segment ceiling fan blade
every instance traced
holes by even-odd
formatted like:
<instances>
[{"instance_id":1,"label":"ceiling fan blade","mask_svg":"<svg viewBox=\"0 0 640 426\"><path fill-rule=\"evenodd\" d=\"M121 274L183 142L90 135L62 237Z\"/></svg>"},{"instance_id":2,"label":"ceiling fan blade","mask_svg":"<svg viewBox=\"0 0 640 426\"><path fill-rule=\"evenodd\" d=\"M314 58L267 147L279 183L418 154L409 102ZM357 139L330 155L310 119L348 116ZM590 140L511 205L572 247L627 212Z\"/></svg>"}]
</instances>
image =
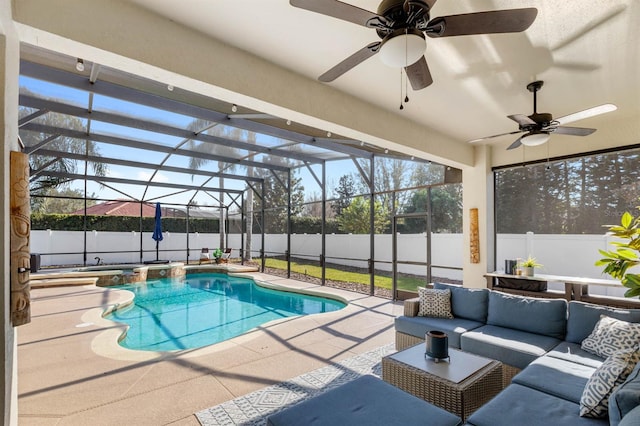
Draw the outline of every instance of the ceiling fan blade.
<instances>
[{"instance_id":1,"label":"ceiling fan blade","mask_svg":"<svg viewBox=\"0 0 640 426\"><path fill-rule=\"evenodd\" d=\"M429 22L425 31L428 36L433 37L443 37L467 35L518 32L526 30L533 22L537 15L537 8L523 8L521 9L500 10L445 16L435 18Z\"/></svg>"},{"instance_id":2,"label":"ceiling fan blade","mask_svg":"<svg viewBox=\"0 0 640 426\"><path fill-rule=\"evenodd\" d=\"M578 136L586 136L593 133L597 130L592 128L569 127L560 126L553 129L553 133L569 135Z\"/></svg>"},{"instance_id":3,"label":"ceiling fan blade","mask_svg":"<svg viewBox=\"0 0 640 426\"><path fill-rule=\"evenodd\" d=\"M518 134L516 133L521 133L523 132L519 130L517 131L516 131L505 133L489 136L476 139L474 139L467 142L469 143L477 143L485 140L499 137L507 135Z\"/></svg>"},{"instance_id":4,"label":"ceiling fan blade","mask_svg":"<svg viewBox=\"0 0 640 426\"><path fill-rule=\"evenodd\" d=\"M576 121L584 119L616 110L618 108L612 104L604 104L599 106L593 107L579 112L573 113L553 120L556 121L561 125L567 124Z\"/></svg>"},{"instance_id":5,"label":"ceiling fan blade","mask_svg":"<svg viewBox=\"0 0 640 426\"><path fill-rule=\"evenodd\" d=\"M364 26L372 19L376 19L380 22L387 22L384 18L374 13L340 1L334 0L289 0L292 6L318 13Z\"/></svg>"},{"instance_id":6,"label":"ceiling fan blade","mask_svg":"<svg viewBox=\"0 0 640 426\"><path fill-rule=\"evenodd\" d=\"M422 58L417 61L413 64L405 67L405 71L413 89L414 90L420 90L432 84L433 80L425 58L423 55Z\"/></svg>"},{"instance_id":7,"label":"ceiling fan blade","mask_svg":"<svg viewBox=\"0 0 640 426\"><path fill-rule=\"evenodd\" d=\"M353 54L326 72L319 77L318 80L324 82L331 82L348 71L366 60L378 52L381 42L373 42Z\"/></svg>"},{"instance_id":8,"label":"ceiling fan blade","mask_svg":"<svg viewBox=\"0 0 640 426\"><path fill-rule=\"evenodd\" d=\"M525 136L527 135L523 135L512 143L508 148L507 146L507 150L511 150L520 147L522 144L521 139Z\"/></svg>"},{"instance_id":9,"label":"ceiling fan blade","mask_svg":"<svg viewBox=\"0 0 640 426\"><path fill-rule=\"evenodd\" d=\"M528 125L533 125L538 124L529 117L523 114L513 114L515 115L510 115L507 117L517 122L518 124L523 126Z\"/></svg>"}]
</instances>

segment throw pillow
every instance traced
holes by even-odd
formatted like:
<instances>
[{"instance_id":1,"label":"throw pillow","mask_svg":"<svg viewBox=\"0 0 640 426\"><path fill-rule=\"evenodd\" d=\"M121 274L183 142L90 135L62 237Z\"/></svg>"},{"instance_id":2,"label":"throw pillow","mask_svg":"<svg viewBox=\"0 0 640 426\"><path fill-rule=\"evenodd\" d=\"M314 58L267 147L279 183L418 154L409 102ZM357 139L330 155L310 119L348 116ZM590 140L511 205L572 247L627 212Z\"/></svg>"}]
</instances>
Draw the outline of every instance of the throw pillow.
<instances>
[{"instance_id":1,"label":"throw pillow","mask_svg":"<svg viewBox=\"0 0 640 426\"><path fill-rule=\"evenodd\" d=\"M453 318L451 311L451 291L448 289L444 290L423 288L418 288L419 300L419 307L418 316L423 316L441 318Z\"/></svg>"},{"instance_id":2,"label":"throw pillow","mask_svg":"<svg viewBox=\"0 0 640 426\"><path fill-rule=\"evenodd\" d=\"M597 418L605 417L608 412L608 401L609 397L616 387L622 383L632 371L640 359L640 352L637 348L619 351L608 357L603 363L592 375L589 379L582 394L580 404L580 416L586 417Z\"/></svg>"},{"instance_id":3,"label":"throw pillow","mask_svg":"<svg viewBox=\"0 0 640 426\"><path fill-rule=\"evenodd\" d=\"M640 343L640 323L632 323L601 315L600 319L589 336L583 340L581 346L583 350L590 352L603 358L607 357L618 351L627 349L636 348Z\"/></svg>"}]
</instances>

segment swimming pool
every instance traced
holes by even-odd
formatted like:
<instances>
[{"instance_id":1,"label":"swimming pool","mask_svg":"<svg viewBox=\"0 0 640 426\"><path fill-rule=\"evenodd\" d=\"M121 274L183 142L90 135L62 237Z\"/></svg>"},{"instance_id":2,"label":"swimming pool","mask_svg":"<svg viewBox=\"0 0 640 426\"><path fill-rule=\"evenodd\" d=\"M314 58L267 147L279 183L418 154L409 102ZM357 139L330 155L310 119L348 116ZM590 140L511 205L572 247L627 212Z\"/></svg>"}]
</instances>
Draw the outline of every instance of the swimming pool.
<instances>
[{"instance_id":1,"label":"swimming pool","mask_svg":"<svg viewBox=\"0 0 640 426\"><path fill-rule=\"evenodd\" d=\"M205 273L176 278L168 278L114 287L131 291L135 294L134 304L114 311L104 318L130 325L126 335L120 342L122 346L130 349L150 351L169 351L203 347L238 336L266 322L293 316L335 311L344 308L346 304L338 300L297 293L274 290L256 285L253 280L219 273Z\"/></svg>"}]
</instances>

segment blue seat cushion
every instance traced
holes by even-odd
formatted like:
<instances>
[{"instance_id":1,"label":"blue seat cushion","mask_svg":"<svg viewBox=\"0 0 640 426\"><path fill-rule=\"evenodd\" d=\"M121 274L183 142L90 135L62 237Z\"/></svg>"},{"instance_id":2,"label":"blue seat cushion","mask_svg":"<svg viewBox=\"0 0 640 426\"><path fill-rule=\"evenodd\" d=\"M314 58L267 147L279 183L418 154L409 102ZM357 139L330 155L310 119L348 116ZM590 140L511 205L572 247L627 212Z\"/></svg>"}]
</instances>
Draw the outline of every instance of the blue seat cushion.
<instances>
[{"instance_id":1,"label":"blue seat cushion","mask_svg":"<svg viewBox=\"0 0 640 426\"><path fill-rule=\"evenodd\" d=\"M626 418L629 412L635 409L635 407L640 406L640 363L638 363L632 372L627 378L612 394L609 399L609 418L611 426L616 426L620 423L622 418ZM635 425L640 425L640 413L637 414L638 421Z\"/></svg>"},{"instance_id":2,"label":"blue seat cushion","mask_svg":"<svg viewBox=\"0 0 640 426\"><path fill-rule=\"evenodd\" d=\"M546 354L547 356L562 359L576 363L582 364L590 367L597 368L601 366L604 360L605 359L582 349L580 344L563 341Z\"/></svg>"},{"instance_id":3,"label":"blue seat cushion","mask_svg":"<svg viewBox=\"0 0 640 426\"><path fill-rule=\"evenodd\" d=\"M421 317L412 317L400 316L395 318L395 330L399 332L424 339L426 333L431 330L436 330L445 332L448 337L448 343L450 347L460 349L460 338L461 334L484 325L483 323L460 318L447 319L445 318Z\"/></svg>"},{"instance_id":4,"label":"blue seat cushion","mask_svg":"<svg viewBox=\"0 0 640 426\"><path fill-rule=\"evenodd\" d=\"M561 342L556 338L528 332L490 325L486 325L465 333L461 337L461 350L498 360L508 365L522 369L539 357L543 355Z\"/></svg>"},{"instance_id":5,"label":"blue seat cushion","mask_svg":"<svg viewBox=\"0 0 640 426\"><path fill-rule=\"evenodd\" d=\"M517 384L512 384L493 399L479 409L467 419L467 424L476 426L515 425L521 426L578 425L608 425L608 419L592 419L579 416L579 405L564 399L553 396L528 387Z\"/></svg>"},{"instance_id":6,"label":"blue seat cushion","mask_svg":"<svg viewBox=\"0 0 640 426\"><path fill-rule=\"evenodd\" d=\"M489 304L487 324L504 327L548 336L563 340L566 334L567 312L567 302L563 299L539 299L528 297L510 295L496 291L489 293Z\"/></svg>"},{"instance_id":7,"label":"blue seat cushion","mask_svg":"<svg viewBox=\"0 0 640 426\"><path fill-rule=\"evenodd\" d=\"M619 426L638 426L640 423L640 406L637 406L626 415L625 415L621 421L618 425Z\"/></svg>"},{"instance_id":8,"label":"blue seat cushion","mask_svg":"<svg viewBox=\"0 0 640 426\"><path fill-rule=\"evenodd\" d=\"M579 404L586 384L596 368L595 368L561 359L548 356L542 356L534 361L512 379L512 383L520 384L575 403Z\"/></svg>"},{"instance_id":9,"label":"blue seat cushion","mask_svg":"<svg viewBox=\"0 0 640 426\"><path fill-rule=\"evenodd\" d=\"M460 418L444 410L399 389L373 376L363 376L339 387L269 416L266 421L268 426L292 426L379 425L408 425L429 424L443 426L455 426L463 424Z\"/></svg>"},{"instance_id":10,"label":"blue seat cushion","mask_svg":"<svg viewBox=\"0 0 640 426\"><path fill-rule=\"evenodd\" d=\"M487 319L489 290L485 288L468 288L458 285L439 283L434 283L434 289L449 289L451 292L451 304L454 317L467 319L478 322L485 323Z\"/></svg>"},{"instance_id":11,"label":"blue seat cushion","mask_svg":"<svg viewBox=\"0 0 640 426\"><path fill-rule=\"evenodd\" d=\"M571 301L568 308L569 313L565 340L569 342L580 343L592 332L601 315L605 315L614 318L628 322L640 322L640 309L625 309L600 306L583 302Z\"/></svg>"}]
</instances>

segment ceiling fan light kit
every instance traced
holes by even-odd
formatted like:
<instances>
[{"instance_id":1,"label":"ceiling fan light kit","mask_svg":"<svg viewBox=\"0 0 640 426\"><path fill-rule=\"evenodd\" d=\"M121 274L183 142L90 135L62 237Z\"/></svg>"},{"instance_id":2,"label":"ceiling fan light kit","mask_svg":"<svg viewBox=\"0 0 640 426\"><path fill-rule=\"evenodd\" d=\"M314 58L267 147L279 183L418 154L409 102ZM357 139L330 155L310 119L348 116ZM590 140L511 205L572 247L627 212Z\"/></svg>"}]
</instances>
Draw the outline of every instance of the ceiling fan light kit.
<instances>
[{"instance_id":1,"label":"ceiling fan light kit","mask_svg":"<svg viewBox=\"0 0 640 426\"><path fill-rule=\"evenodd\" d=\"M536 146L544 144L549 140L551 133L555 133L573 136L586 136L594 133L597 129L589 128L573 127L563 126L565 124L616 110L616 106L612 104L604 104L558 118L553 118L552 114L548 113L537 113L537 92L544 86L544 81L535 81L530 83L526 86L529 91L533 93L533 108L534 112L530 115L518 114L510 115L507 117L519 124L519 130L511 132L480 138L468 142L474 143L502 136L520 133L525 133L512 143L506 150L514 149L522 145L531 146Z\"/></svg>"},{"instance_id":2,"label":"ceiling fan light kit","mask_svg":"<svg viewBox=\"0 0 640 426\"><path fill-rule=\"evenodd\" d=\"M537 146L541 145L547 142L550 138L550 133L534 133L532 134L526 135L521 138L521 142L522 144L530 147Z\"/></svg>"},{"instance_id":3,"label":"ceiling fan light kit","mask_svg":"<svg viewBox=\"0 0 640 426\"><path fill-rule=\"evenodd\" d=\"M413 90L420 90L432 84L433 80L424 54L426 46L425 35L434 38L468 35L521 32L530 27L537 15L537 8L528 8L490 11L453 15L430 18L431 9L437 0L381 0L376 13L336 0L289 0L292 6L340 19L375 30L380 41L373 42L362 48L320 76L319 80L323 82L331 82L345 73L379 52L382 60L387 65L398 68L404 68Z\"/></svg>"},{"instance_id":4,"label":"ceiling fan light kit","mask_svg":"<svg viewBox=\"0 0 640 426\"><path fill-rule=\"evenodd\" d=\"M384 40L380 48L380 58L383 63L389 67L398 68L406 67L415 63L423 56L426 48L426 43L424 35L420 31L413 30L411 31L401 31L401 34Z\"/></svg>"}]
</instances>

